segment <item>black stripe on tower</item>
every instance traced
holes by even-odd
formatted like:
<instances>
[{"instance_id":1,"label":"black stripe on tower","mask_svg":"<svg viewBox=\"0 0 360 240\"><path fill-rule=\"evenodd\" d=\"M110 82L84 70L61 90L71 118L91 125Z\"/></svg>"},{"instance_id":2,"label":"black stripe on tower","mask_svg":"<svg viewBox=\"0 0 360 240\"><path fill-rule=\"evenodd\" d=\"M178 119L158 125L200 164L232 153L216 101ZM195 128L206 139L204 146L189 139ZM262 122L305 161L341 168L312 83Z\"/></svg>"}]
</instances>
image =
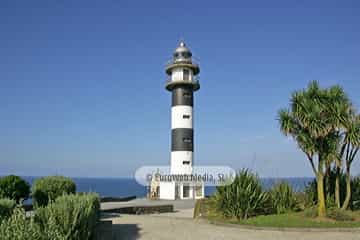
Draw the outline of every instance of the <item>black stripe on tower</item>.
<instances>
[{"instance_id":1,"label":"black stripe on tower","mask_svg":"<svg viewBox=\"0 0 360 240\"><path fill-rule=\"evenodd\" d=\"M191 86L185 85L181 85L176 87L172 90L172 106L182 105L193 106L193 91Z\"/></svg>"},{"instance_id":2,"label":"black stripe on tower","mask_svg":"<svg viewBox=\"0 0 360 240\"><path fill-rule=\"evenodd\" d=\"M172 130L171 143L172 141L171 151L193 151L193 129L187 128L175 128L177 129L172 129Z\"/></svg>"}]
</instances>

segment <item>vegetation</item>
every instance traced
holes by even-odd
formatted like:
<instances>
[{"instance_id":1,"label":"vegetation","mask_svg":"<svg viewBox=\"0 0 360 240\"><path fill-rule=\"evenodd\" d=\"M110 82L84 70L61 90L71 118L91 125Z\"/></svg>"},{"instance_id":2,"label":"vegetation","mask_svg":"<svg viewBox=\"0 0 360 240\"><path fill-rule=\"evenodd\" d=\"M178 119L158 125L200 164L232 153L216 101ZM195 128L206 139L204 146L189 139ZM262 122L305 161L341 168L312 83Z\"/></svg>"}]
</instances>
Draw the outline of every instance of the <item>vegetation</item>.
<instances>
[{"instance_id":1,"label":"vegetation","mask_svg":"<svg viewBox=\"0 0 360 240\"><path fill-rule=\"evenodd\" d=\"M281 214L276 214L260 215L245 219L240 220L226 217L213 206L213 198L203 200L201 209L207 210L201 213L202 216L215 223L227 223L245 225L249 225L259 227L289 228L360 228L360 212L345 211L336 208L328 210L329 218L317 218L318 211L317 207L311 207L307 208L303 211L295 212L288 212Z\"/></svg>"},{"instance_id":2,"label":"vegetation","mask_svg":"<svg viewBox=\"0 0 360 240\"><path fill-rule=\"evenodd\" d=\"M291 97L290 109L280 109L279 114L280 129L287 136L291 136L297 143L300 150L304 152L315 176L315 180L308 185L303 193L295 193L289 184L283 182L276 185L268 192L263 191L256 175L251 173L247 170L240 171L232 185L218 187L216 194L208 200L202 202L196 211L210 219L234 223L247 224L258 226L281 227L360 227L360 212L353 212L360 208L360 177L352 178L350 170L360 148L360 116L355 110L349 98L340 86L334 86L327 88L320 88L318 82L312 81L307 88L293 93ZM206 209L205 213L200 209Z\"/></svg>"},{"instance_id":3,"label":"vegetation","mask_svg":"<svg viewBox=\"0 0 360 240\"><path fill-rule=\"evenodd\" d=\"M238 219L246 219L251 216L255 216L259 214L263 213L266 208L266 204L270 196L265 192L263 190L258 176L252 173L248 169L243 169L238 173L233 182L229 185L221 186L217 188L217 192L215 194L215 204L217 209L226 217L234 217Z\"/></svg>"},{"instance_id":4,"label":"vegetation","mask_svg":"<svg viewBox=\"0 0 360 240\"><path fill-rule=\"evenodd\" d=\"M58 198L47 206L36 210L35 220L39 225L41 230L48 239L76 239L80 240L85 239L89 239L93 236L96 225L100 217L100 200L97 194L79 194L75 195L65 195Z\"/></svg>"},{"instance_id":5,"label":"vegetation","mask_svg":"<svg viewBox=\"0 0 360 240\"><path fill-rule=\"evenodd\" d=\"M50 238L46 238L41 234L39 226L35 223L33 218L27 219L25 212L22 208L16 208L11 216L0 223L0 239L3 240L45 240Z\"/></svg>"},{"instance_id":6,"label":"vegetation","mask_svg":"<svg viewBox=\"0 0 360 240\"><path fill-rule=\"evenodd\" d=\"M50 202L55 200L56 198L66 194L74 194L76 191L76 186L74 182L71 178L60 176L48 176L50 177L45 177L37 179L33 184L32 189L33 204L37 207L46 206Z\"/></svg>"},{"instance_id":7,"label":"vegetation","mask_svg":"<svg viewBox=\"0 0 360 240\"><path fill-rule=\"evenodd\" d=\"M303 212L292 213L279 214L271 215L267 215L257 216L253 218L250 218L244 221L240 221L226 220L227 222L232 223L262 227L288 228L360 228L360 221L345 221L325 220L327 219L322 220L306 217ZM359 219L360 213L354 214ZM314 209L314 212L317 212L317 209Z\"/></svg>"},{"instance_id":8,"label":"vegetation","mask_svg":"<svg viewBox=\"0 0 360 240\"><path fill-rule=\"evenodd\" d=\"M271 200L273 209L275 210L277 214L281 214L295 210L297 206L297 202L295 194L290 185L286 182L282 182L273 186L270 192Z\"/></svg>"},{"instance_id":9,"label":"vegetation","mask_svg":"<svg viewBox=\"0 0 360 240\"><path fill-rule=\"evenodd\" d=\"M51 202L48 206L36 209L35 216L27 218L23 209L21 208L15 208L12 215L0 222L0 240L46 240L50 239L55 240L76 240L91 239L95 236L94 233L96 225L99 220L100 206L100 202L99 197L95 194L79 194L77 195L68 195L57 198L55 202Z\"/></svg>"},{"instance_id":10,"label":"vegetation","mask_svg":"<svg viewBox=\"0 0 360 240\"><path fill-rule=\"evenodd\" d=\"M342 133L342 138L341 148L339 156L336 167L337 167L337 172L340 172L341 165L341 161L343 158L345 162L346 184L346 197L343 204L342 208L343 210L348 208L351 197L351 171L350 173L351 166L360 148L360 116L352 112L348 117L345 122L344 129ZM337 179L337 186L336 193L338 196L340 189L339 191L338 181ZM337 203L338 207L340 207L340 202Z\"/></svg>"},{"instance_id":11,"label":"vegetation","mask_svg":"<svg viewBox=\"0 0 360 240\"><path fill-rule=\"evenodd\" d=\"M203 199L200 199L196 200L194 208L193 217L193 218L197 218L197 217L201 216L201 207Z\"/></svg>"},{"instance_id":12,"label":"vegetation","mask_svg":"<svg viewBox=\"0 0 360 240\"><path fill-rule=\"evenodd\" d=\"M351 198L352 196L351 206L352 210L360 210L360 177L355 177L357 178L353 178L351 184L351 191L352 189Z\"/></svg>"},{"instance_id":13,"label":"vegetation","mask_svg":"<svg viewBox=\"0 0 360 240\"><path fill-rule=\"evenodd\" d=\"M355 219L351 212L349 211L344 210L337 208L332 208L334 209L329 209L328 214L327 212L327 217L334 220L339 221L354 221Z\"/></svg>"},{"instance_id":14,"label":"vegetation","mask_svg":"<svg viewBox=\"0 0 360 240\"><path fill-rule=\"evenodd\" d=\"M294 92L291 98L290 109L283 109L279 111L280 130L287 136L293 137L301 150L305 153L314 173L316 178L318 213L320 217L326 216L326 199L325 178L331 170L332 165L336 168L335 198L334 202L339 209L341 205L340 198L340 175L343 159L345 160L346 184L347 188L346 195L342 208L347 209L351 197L350 168L359 149L360 143L360 131L359 116L356 114L351 102L344 91L340 86L335 86L324 89L321 89L316 81L312 81L306 89Z\"/></svg>"},{"instance_id":15,"label":"vegetation","mask_svg":"<svg viewBox=\"0 0 360 240\"><path fill-rule=\"evenodd\" d=\"M63 177L57 176L55 177L47 177L39 179L35 182L32 189L35 202L38 206L31 217L27 217L24 211L20 206L16 208L16 201L11 199L0 199L0 240L12 240L16 239L39 240L75 240L92 239L95 235L95 229L100 217L100 197L96 194L74 194L76 189L75 184L71 179ZM18 193L24 193L23 184L19 184L19 177L10 176L3 179L3 185L7 191L2 192L11 193L15 200L20 200L19 196L25 196Z\"/></svg>"},{"instance_id":16,"label":"vegetation","mask_svg":"<svg viewBox=\"0 0 360 240\"><path fill-rule=\"evenodd\" d=\"M13 200L5 198L6 199L0 199L0 222L4 219L10 217L16 205L16 202Z\"/></svg>"},{"instance_id":17,"label":"vegetation","mask_svg":"<svg viewBox=\"0 0 360 240\"><path fill-rule=\"evenodd\" d=\"M339 207L336 205L335 198L336 182L337 174L334 169L325 177L326 199L327 207L330 208L335 207ZM351 199L349 203L349 209L354 210L359 210L360 204L359 205L360 195L360 177L355 177L351 179ZM307 185L305 189L306 199L306 206L309 207L316 205L318 200L317 195L317 184L315 180ZM346 186L347 182L345 174L341 172L338 179L339 179L340 192L339 193L340 202L343 202L346 196Z\"/></svg>"},{"instance_id":18,"label":"vegetation","mask_svg":"<svg viewBox=\"0 0 360 240\"><path fill-rule=\"evenodd\" d=\"M25 200L29 197L30 191L30 185L24 180L18 176L12 175L8 175L10 176L1 177L0 180L0 198L7 198L12 199L19 203L21 200Z\"/></svg>"}]
</instances>

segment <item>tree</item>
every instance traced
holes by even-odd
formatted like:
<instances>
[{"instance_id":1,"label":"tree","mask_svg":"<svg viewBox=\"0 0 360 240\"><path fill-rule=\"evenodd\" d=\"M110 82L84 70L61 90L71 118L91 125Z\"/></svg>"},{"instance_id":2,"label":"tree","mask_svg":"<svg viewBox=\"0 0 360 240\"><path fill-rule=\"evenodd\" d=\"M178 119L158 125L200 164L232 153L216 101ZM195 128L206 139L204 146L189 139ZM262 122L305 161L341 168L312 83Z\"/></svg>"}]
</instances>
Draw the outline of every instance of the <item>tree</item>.
<instances>
[{"instance_id":1,"label":"tree","mask_svg":"<svg viewBox=\"0 0 360 240\"><path fill-rule=\"evenodd\" d=\"M74 194L76 191L76 185L74 181L70 178L65 177L61 176L50 176L46 177L43 177L35 180L32 186L32 192L33 202L34 206L39 207L46 206L48 203L65 194Z\"/></svg>"},{"instance_id":2,"label":"tree","mask_svg":"<svg viewBox=\"0 0 360 240\"><path fill-rule=\"evenodd\" d=\"M321 89L317 81L311 81L307 89L297 91L292 94L291 100L290 109L280 109L279 114L280 130L287 136L292 136L295 140L301 150L305 153L315 175L317 183L318 205L318 215L321 217L326 215L325 191L324 184L324 178L326 171L338 157L338 147L341 141L341 137L338 130L342 123L342 119L346 119L348 112L346 95L341 87L335 86L325 89Z\"/></svg>"},{"instance_id":3,"label":"tree","mask_svg":"<svg viewBox=\"0 0 360 240\"><path fill-rule=\"evenodd\" d=\"M20 202L21 200L25 200L29 197L30 191L30 185L24 180L21 177L13 175L11 175L0 178L0 198L7 198L15 200L16 202Z\"/></svg>"},{"instance_id":4,"label":"tree","mask_svg":"<svg viewBox=\"0 0 360 240\"><path fill-rule=\"evenodd\" d=\"M347 121L347 123L345 126L346 131L345 131L342 145L340 153L340 159L344 158L345 162L346 184L346 196L342 208L344 210L348 208L351 197L351 174L350 169L353 162L360 148L360 116L353 113Z\"/></svg>"},{"instance_id":5,"label":"tree","mask_svg":"<svg viewBox=\"0 0 360 240\"><path fill-rule=\"evenodd\" d=\"M342 87L338 86L333 86L326 90L327 94L327 98L324 102L324 106L332 113L329 117L331 117L330 121L333 123L333 128L331 131L337 135L338 139L337 147L338 153L333 157L333 161L335 166L336 179L335 180L335 204L339 209L341 205L340 198L340 179L342 164L343 164L341 154L339 154L339 150L341 153L341 142L345 133L349 122L353 114L353 109L352 104L350 100L345 92ZM331 170L331 160L328 164L327 173L328 178Z\"/></svg>"}]
</instances>

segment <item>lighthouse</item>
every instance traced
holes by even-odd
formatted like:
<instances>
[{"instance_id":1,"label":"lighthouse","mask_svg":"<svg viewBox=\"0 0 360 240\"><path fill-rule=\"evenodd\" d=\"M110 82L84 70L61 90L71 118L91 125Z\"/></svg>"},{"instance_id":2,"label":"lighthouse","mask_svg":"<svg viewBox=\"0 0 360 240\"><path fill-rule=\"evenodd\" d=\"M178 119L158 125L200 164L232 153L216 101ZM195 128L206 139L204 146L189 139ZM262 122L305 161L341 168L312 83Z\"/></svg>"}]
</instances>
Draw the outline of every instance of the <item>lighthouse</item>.
<instances>
[{"instance_id":1,"label":"lighthouse","mask_svg":"<svg viewBox=\"0 0 360 240\"><path fill-rule=\"evenodd\" d=\"M198 64L194 60L190 50L182 40L174 52L171 60L166 66L165 71L168 77L165 86L166 90L171 91L171 143L170 166L170 174L173 175L191 176L193 174L194 154L194 92L200 89L199 76L200 69ZM198 183L177 181L160 182L160 199L187 199L202 198L204 195L204 186Z\"/></svg>"}]
</instances>

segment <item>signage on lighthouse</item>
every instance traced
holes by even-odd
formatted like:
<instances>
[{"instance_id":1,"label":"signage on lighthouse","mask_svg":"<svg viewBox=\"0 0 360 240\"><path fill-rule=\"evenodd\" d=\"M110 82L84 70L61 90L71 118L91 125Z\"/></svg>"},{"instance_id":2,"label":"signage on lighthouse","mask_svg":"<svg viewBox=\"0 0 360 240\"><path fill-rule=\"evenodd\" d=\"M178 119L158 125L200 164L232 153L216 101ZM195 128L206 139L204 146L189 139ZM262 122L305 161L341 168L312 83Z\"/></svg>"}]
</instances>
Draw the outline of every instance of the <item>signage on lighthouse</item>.
<instances>
[{"instance_id":1,"label":"signage on lighthouse","mask_svg":"<svg viewBox=\"0 0 360 240\"><path fill-rule=\"evenodd\" d=\"M194 113L193 109L194 105L194 92L200 89L200 84L198 79L198 75L200 71L199 65L193 60L191 51L182 40L174 52L172 59L167 65L165 70L168 77L165 88L172 93L171 116L171 145L170 168L170 174L174 176L178 175L191 176L193 172L194 144L194 129L193 122ZM198 183L181 181L160 181L159 195L160 199L181 199L202 198L204 195L204 187L202 183Z\"/></svg>"}]
</instances>

